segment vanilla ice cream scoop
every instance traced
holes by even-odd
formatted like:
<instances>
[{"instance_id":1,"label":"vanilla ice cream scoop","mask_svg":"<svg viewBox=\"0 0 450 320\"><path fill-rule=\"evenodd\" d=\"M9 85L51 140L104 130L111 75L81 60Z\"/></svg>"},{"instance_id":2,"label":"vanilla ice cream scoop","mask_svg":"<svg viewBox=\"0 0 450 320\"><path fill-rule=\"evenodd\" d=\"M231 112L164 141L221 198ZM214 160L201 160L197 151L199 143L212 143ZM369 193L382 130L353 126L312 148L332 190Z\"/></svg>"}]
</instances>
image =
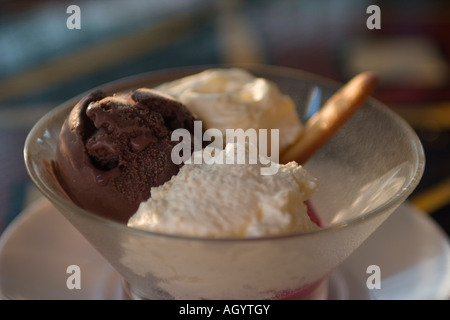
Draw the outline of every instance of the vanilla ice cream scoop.
<instances>
[{"instance_id":1,"label":"vanilla ice cream scoop","mask_svg":"<svg viewBox=\"0 0 450 320\"><path fill-rule=\"evenodd\" d=\"M185 164L176 176L159 187L151 189L151 198L141 204L138 210L128 221L128 226L155 232L188 236L218 238L232 238L259 237L307 231L318 227L309 217L305 203L317 188L317 181L304 168L293 162L284 165L276 164L279 168L274 175L261 175L261 167L267 165L267 161L255 161L258 163L232 164L223 160L223 164ZM228 144L224 150L218 150L217 159L244 157L249 158L250 148L235 144ZM243 149L245 154L239 154Z\"/></svg>"},{"instance_id":2,"label":"vanilla ice cream scoop","mask_svg":"<svg viewBox=\"0 0 450 320\"><path fill-rule=\"evenodd\" d=\"M221 130L224 135L226 129L279 129L279 154L295 141L302 131L303 127L299 119L294 103L290 97L281 93L278 87L272 82L266 79L256 77L245 70L238 68L212 68L205 71L163 84L155 88L178 99L203 121L203 128L208 129L213 128Z\"/></svg>"}]
</instances>

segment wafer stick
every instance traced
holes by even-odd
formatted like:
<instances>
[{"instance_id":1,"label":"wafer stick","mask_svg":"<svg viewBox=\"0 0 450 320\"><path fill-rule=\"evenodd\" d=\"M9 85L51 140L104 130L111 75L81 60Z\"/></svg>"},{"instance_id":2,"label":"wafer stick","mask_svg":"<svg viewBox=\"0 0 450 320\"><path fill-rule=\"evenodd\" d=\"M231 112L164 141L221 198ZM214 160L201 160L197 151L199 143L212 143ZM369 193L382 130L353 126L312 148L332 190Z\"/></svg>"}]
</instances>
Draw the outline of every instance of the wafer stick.
<instances>
[{"instance_id":1,"label":"wafer stick","mask_svg":"<svg viewBox=\"0 0 450 320\"><path fill-rule=\"evenodd\" d=\"M372 94L378 82L378 78L371 72L364 72L357 75L348 82L334 94L316 114L309 119L302 134L281 156L280 163L286 163L291 161L295 161L302 165L308 161L312 155L326 143L351 117L364 103L368 97Z\"/></svg>"}]
</instances>

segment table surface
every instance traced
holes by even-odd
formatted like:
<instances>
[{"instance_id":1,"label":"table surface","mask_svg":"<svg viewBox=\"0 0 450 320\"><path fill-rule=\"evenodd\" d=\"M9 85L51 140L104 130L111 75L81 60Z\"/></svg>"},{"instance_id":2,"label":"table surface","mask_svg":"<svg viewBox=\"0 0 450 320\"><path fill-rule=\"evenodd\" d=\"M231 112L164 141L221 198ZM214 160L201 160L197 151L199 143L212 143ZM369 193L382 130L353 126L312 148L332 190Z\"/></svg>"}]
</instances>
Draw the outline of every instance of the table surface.
<instances>
[{"instance_id":1,"label":"table surface","mask_svg":"<svg viewBox=\"0 0 450 320\"><path fill-rule=\"evenodd\" d=\"M24 207L40 195L30 182L23 164L23 145L28 131L41 116L62 102L97 85L141 72L191 65L252 62L284 66L301 69L344 82L359 71L369 68L377 70L382 80L374 96L404 117L417 132L425 148L427 163L425 173L418 187L408 200L435 220L450 235L450 83L449 79L450 43L450 5L445 1L409 1L407 7L403 1L377 1L380 12L380 29L369 29L367 23L370 18L376 19L372 12L366 13L371 1L238 1L214 2L200 0L140 1L109 1L107 7L103 2L77 1L80 12L80 29L69 29L68 24L74 16L72 10L67 13L68 5L59 1L4 1L0 15L0 233Z\"/></svg>"}]
</instances>

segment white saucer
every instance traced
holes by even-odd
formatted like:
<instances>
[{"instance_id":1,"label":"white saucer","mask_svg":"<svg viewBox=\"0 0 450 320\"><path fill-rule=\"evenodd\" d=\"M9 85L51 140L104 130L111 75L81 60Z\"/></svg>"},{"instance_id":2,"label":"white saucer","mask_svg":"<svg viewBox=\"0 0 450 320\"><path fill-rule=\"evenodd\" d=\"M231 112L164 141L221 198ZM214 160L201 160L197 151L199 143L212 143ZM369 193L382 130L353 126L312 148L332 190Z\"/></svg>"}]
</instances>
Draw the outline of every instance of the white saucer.
<instances>
[{"instance_id":1,"label":"white saucer","mask_svg":"<svg viewBox=\"0 0 450 320\"><path fill-rule=\"evenodd\" d=\"M113 300L128 299L123 290L121 277L107 262L61 214L46 199L40 199L19 215L3 234L0 240L0 294L3 298L18 299L106 299ZM450 295L450 243L448 237L430 218L406 202L344 263L330 276L329 297L335 299L448 299ZM81 289L67 289L66 282L70 275L66 272L69 265L79 265L81 272ZM366 281L371 274L366 272L369 265L378 265L381 272L381 289L367 289Z\"/></svg>"}]
</instances>

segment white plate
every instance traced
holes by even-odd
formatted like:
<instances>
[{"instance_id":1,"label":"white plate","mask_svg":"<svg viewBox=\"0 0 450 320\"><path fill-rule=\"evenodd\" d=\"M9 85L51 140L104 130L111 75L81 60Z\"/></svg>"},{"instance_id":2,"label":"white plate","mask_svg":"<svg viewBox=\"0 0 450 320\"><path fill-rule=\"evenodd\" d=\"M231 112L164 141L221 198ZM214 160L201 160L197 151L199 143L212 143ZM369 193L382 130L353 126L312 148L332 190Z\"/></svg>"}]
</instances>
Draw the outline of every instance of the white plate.
<instances>
[{"instance_id":1,"label":"white plate","mask_svg":"<svg viewBox=\"0 0 450 320\"><path fill-rule=\"evenodd\" d=\"M21 299L128 299L123 290L121 277L108 263L83 237L46 199L40 199L19 215L3 234L0 240L0 293L4 298ZM450 247L448 237L430 218L406 202L347 260L331 275L329 287L329 298L337 299L448 299L450 295ZM66 282L70 275L67 271L69 265L79 265L81 272L81 289L68 290ZM381 289L367 289L366 280L373 274L367 272L367 266L375 265L380 268L381 282Z\"/></svg>"}]
</instances>

